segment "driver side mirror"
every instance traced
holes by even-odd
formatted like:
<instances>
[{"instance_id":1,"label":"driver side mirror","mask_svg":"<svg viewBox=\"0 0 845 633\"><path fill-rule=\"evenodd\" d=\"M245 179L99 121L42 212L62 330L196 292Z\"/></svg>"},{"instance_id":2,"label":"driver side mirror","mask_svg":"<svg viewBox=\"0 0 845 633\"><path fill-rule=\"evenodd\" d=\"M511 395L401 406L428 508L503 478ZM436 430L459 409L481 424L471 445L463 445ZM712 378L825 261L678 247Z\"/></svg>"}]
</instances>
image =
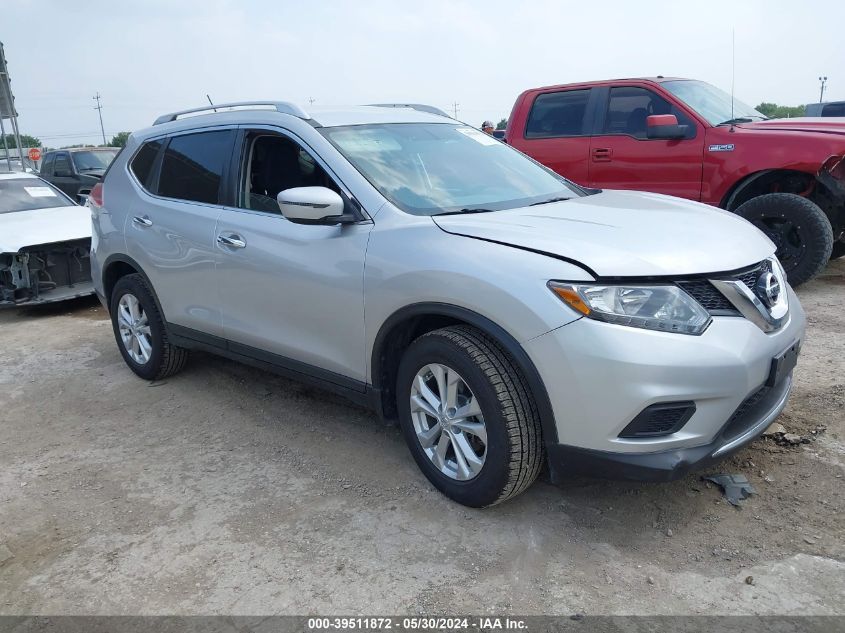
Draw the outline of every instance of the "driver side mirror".
<instances>
[{"instance_id":1,"label":"driver side mirror","mask_svg":"<svg viewBox=\"0 0 845 633\"><path fill-rule=\"evenodd\" d=\"M652 115L647 117L646 122L648 139L660 139L664 140L681 139L685 138L689 125L679 125L676 115L670 114L665 114L663 115Z\"/></svg>"},{"instance_id":2,"label":"driver side mirror","mask_svg":"<svg viewBox=\"0 0 845 633\"><path fill-rule=\"evenodd\" d=\"M302 224L331 225L350 223L358 220L354 215L344 213L345 207L344 202L340 195L328 188L319 186L312 186L308 187L297 187L284 190L277 195L277 202L284 217L292 222Z\"/></svg>"}]
</instances>

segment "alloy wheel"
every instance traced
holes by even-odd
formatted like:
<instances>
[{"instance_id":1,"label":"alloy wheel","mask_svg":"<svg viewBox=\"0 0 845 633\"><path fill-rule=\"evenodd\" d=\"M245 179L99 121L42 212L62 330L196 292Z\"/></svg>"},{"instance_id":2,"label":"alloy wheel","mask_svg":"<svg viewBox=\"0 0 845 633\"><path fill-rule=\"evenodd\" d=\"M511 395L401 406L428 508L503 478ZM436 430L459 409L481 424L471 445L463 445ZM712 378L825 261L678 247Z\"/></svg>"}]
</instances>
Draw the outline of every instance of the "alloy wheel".
<instances>
[{"instance_id":1,"label":"alloy wheel","mask_svg":"<svg viewBox=\"0 0 845 633\"><path fill-rule=\"evenodd\" d=\"M151 332L147 316L136 296L130 293L125 293L119 300L117 317L120 336L125 349L132 360L141 365L145 364L149 361L152 354L152 343Z\"/></svg>"},{"instance_id":2,"label":"alloy wheel","mask_svg":"<svg viewBox=\"0 0 845 633\"><path fill-rule=\"evenodd\" d=\"M447 477L460 481L472 480L480 473L485 461L487 452L487 430L479 402L463 378L453 369L445 365L433 363L424 366L417 373L411 386L410 401L411 416L416 436L425 453L437 469Z\"/></svg>"}]
</instances>

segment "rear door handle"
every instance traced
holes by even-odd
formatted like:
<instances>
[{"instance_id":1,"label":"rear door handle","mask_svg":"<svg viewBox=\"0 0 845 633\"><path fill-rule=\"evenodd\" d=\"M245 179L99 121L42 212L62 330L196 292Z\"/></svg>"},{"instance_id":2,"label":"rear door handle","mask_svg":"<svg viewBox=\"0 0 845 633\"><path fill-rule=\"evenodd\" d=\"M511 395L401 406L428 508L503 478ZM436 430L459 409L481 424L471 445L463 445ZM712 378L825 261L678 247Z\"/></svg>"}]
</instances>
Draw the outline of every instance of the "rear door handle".
<instances>
[{"instance_id":1,"label":"rear door handle","mask_svg":"<svg viewBox=\"0 0 845 633\"><path fill-rule=\"evenodd\" d=\"M594 148L592 151L592 158L593 162L608 162L612 160L612 149L608 148Z\"/></svg>"},{"instance_id":2,"label":"rear door handle","mask_svg":"<svg viewBox=\"0 0 845 633\"><path fill-rule=\"evenodd\" d=\"M226 236L228 235L218 235L217 242L222 245L227 247L241 249L246 247L246 242L236 235Z\"/></svg>"},{"instance_id":3,"label":"rear door handle","mask_svg":"<svg viewBox=\"0 0 845 633\"><path fill-rule=\"evenodd\" d=\"M137 225L143 227L148 227L152 226L153 222L146 216L140 217L142 216L135 216L132 221Z\"/></svg>"}]
</instances>

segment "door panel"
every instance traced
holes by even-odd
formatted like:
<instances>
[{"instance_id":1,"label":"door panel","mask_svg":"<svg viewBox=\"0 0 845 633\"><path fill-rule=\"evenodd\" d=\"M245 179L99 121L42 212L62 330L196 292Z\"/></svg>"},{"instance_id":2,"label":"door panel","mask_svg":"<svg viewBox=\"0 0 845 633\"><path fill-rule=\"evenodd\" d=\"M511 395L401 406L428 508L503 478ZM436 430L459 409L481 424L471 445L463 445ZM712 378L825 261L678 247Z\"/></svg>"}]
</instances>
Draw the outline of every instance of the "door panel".
<instances>
[{"instance_id":1,"label":"door panel","mask_svg":"<svg viewBox=\"0 0 845 633\"><path fill-rule=\"evenodd\" d=\"M526 119L522 138L509 138L510 144L561 175L579 184L585 185L588 180L590 141L589 132L592 125L594 89L573 89L563 91L549 92L536 95ZM515 128L522 128L518 122Z\"/></svg>"},{"instance_id":2,"label":"door panel","mask_svg":"<svg viewBox=\"0 0 845 633\"><path fill-rule=\"evenodd\" d=\"M223 336L214 274L216 251L214 247L215 228L220 209L216 206L146 196L142 203L136 203L127 217L125 229L128 254L140 265L150 279L167 321L216 336Z\"/></svg>"},{"instance_id":3,"label":"door panel","mask_svg":"<svg viewBox=\"0 0 845 633\"><path fill-rule=\"evenodd\" d=\"M217 236L244 244L216 243L217 270L224 334L230 341L276 354L361 381L365 381L363 281L364 260L371 223L335 226L314 226L294 224L282 216L240 209L224 208L219 218Z\"/></svg>"},{"instance_id":4,"label":"door panel","mask_svg":"<svg viewBox=\"0 0 845 633\"><path fill-rule=\"evenodd\" d=\"M609 92L609 101L597 123L598 133L591 138L589 169L589 186L600 188L640 190L667 194L695 200L700 200L702 179L704 132L696 122L677 107L652 91L642 87L626 86L612 88ZM651 140L646 137L646 117L652 114L676 114L680 124L688 126L688 138L673 140Z\"/></svg>"}]
</instances>

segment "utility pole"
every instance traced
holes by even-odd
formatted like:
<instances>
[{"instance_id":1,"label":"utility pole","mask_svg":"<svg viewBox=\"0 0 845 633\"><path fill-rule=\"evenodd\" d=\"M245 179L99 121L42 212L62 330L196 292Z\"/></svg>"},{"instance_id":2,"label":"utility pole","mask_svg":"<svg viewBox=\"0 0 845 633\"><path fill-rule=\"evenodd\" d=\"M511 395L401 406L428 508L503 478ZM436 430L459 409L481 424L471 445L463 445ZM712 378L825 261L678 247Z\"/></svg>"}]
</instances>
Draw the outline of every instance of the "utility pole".
<instances>
[{"instance_id":1,"label":"utility pole","mask_svg":"<svg viewBox=\"0 0 845 633\"><path fill-rule=\"evenodd\" d=\"M308 100L310 105L314 105L313 104L316 100L312 97L308 97L310 98Z\"/></svg>"},{"instance_id":2,"label":"utility pole","mask_svg":"<svg viewBox=\"0 0 845 633\"><path fill-rule=\"evenodd\" d=\"M97 105L95 108L98 112L102 135L103 145L107 144L103 125L102 114L102 106L100 102L100 95L98 91L92 99L96 99Z\"/></svg>"},{"instance_id":3,"label":"utility pole","mask_svg":"<svg viewBox=\"0 0 845 633\"><path fill-rule=\"evenodd\" d=\"M821 83L820 98L819 103L823 103L823 98L826 85L828 78L827 76L821 76L820 75L819 80Z\"/></svg>"},{"instance_id":4,"label":"utility pole","mask_svg":"<svg viewBox=\"0 0 845 633\"><path fill-rule=\"evenodd\" d=\"M457 119L458 113L458 109L459 103L455 102L452 103L452 104L454 119Z\"/></svg>"}]
</instances>

